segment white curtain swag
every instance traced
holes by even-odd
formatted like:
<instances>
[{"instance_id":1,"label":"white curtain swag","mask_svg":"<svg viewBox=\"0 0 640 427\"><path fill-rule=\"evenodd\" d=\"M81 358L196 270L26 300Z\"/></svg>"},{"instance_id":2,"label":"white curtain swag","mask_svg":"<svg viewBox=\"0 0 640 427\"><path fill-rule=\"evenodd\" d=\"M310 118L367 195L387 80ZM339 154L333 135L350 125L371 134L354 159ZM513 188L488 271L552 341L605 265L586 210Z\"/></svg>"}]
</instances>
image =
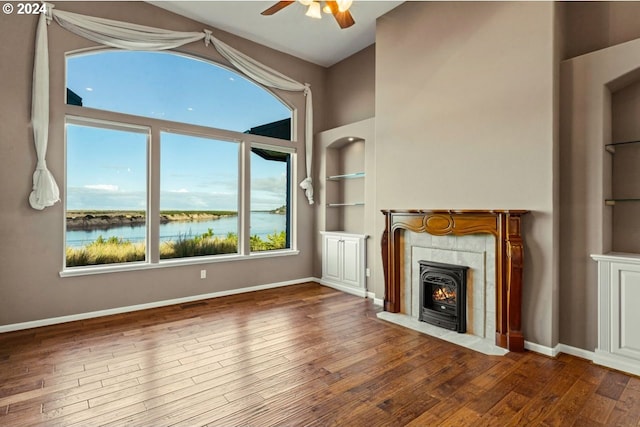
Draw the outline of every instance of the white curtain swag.
<instances>
[{"instance_id":1,"label":"white curtain swag","mask_svg":"<svg viewBox=\"0 0 640 427\"><path fill-rule=\"evenodd\" d=\"M49 76L47 28L47 17L41 15L36 32L36 47L34 59L34 69L32 95L32 106L31 121L37 158L37 164L33 176L33 186L29 198L30 205L35 209L41 210L59 201L59 189L54 178L46 166L46 154L48 141L49 119ZM38 48L42 46L46 48Z\"/></svg>"},{"instance_id":2,"label":"white curtain swag","mask_svg":"<svg viewBox=\"0 0 640 427\"><path fill-rule=\"evenodd\" d=\"M43 209L59 201L59 190L53 177L47 168L45 158L48 140L49 114L49 78L47 24L53 19L62 27L78 35L100 44L120 49L135 50L168 50L203 39L207 46L211 45L240 72L264 86L289 91L303 91L305 96L305 143L306 177L300 184L310 204L314 204L311 174L313 146L313 116L312 95L309 85L300 83L253 59L213 37L210 29L199 32L179 32L84 15L54 9L53 5L46 3L47 13L40 16L37 29L33 79L32 108L32 122L36 151L38 160L33 179L33 190L29 198L31 206L36 209Z\"/></svg>"}]
</instances>

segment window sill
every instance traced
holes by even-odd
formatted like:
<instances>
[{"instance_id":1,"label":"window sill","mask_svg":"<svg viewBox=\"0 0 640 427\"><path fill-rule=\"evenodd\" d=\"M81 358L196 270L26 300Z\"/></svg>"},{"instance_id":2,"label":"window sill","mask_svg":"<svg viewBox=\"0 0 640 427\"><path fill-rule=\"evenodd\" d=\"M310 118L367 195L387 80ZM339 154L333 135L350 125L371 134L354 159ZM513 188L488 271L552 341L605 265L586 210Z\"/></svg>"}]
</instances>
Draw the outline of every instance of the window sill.
<instances>
[{"instance_id":1,"label":"window sill","mask_svg":"<svg viewBox=\"0 0 640 427\"><path fill-rule=\"evenodd\" d=\"M272 258L298 255L300 250L287 249L289 250L279 250L259 252L253 253L249 255L224 255L212 257L195 257L179 259L162 260L158 263L139 262L122 264L114 264L99 266L79 267L65 268L59 273L60 277L71 277L111 273L135 271L148 270L192 265L209 264L224 262L249 260L263 258Z\"/></svg>"}]
</instances>

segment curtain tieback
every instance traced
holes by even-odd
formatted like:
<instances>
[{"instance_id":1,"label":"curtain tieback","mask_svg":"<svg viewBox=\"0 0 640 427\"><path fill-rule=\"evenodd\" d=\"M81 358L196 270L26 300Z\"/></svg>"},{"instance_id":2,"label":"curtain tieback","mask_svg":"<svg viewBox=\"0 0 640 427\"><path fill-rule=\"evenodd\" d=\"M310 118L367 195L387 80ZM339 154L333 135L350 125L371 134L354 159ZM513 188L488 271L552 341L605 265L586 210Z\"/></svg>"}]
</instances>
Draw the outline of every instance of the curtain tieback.
<instances>
[{"instance_id":1,"label":"curtain tieback","mask_svg":"<svg viewBox=\"0 0 640 427\"><path fill-rule=\"evenodd\" d=\"M53 18L53 10L52 10L55 6L54 4L48 3L44 2L46 3L42 3L45 5L45 11L46 9L45 15L47 24L50 24Z\"/></svg>"},{"instance_id":2,"label":"curtain tieback","mask_svg":"<svg viewBox=\"0 0 640 427\"><path fill-rule=\"evenodd\" d=\"M205 42L205 46L209 46L212 40L212 34L211 30L205 29L204 31L205 35L204 42Z\"/></svg>"},{"instance_id":3,"label":"curtain tieback","mask_svg":"<svg viewBox=\"0 0 640 427\"><path fill-rule=\"evenodd\" d=\"M308 198L309 204L314 204L313 195L313 188L312 181L311 177L306 177L299 185L305 192L306 197Z\"/></svg>"}]
</instances>

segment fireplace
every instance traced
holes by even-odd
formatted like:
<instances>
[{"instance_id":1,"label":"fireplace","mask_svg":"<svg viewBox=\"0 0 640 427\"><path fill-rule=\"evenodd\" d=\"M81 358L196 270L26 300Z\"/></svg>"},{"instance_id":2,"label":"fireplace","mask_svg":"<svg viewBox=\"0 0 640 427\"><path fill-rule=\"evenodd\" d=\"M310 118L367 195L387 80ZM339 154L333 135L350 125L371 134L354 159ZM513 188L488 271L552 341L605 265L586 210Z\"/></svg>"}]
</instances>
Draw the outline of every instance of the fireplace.
<instances>
[{"instance_id":1,"label":"fireplace","mask_svg":"<svg viewBox=\"0 0 640 427\"><path fill-rule=\"evenodd\" d=\"M468 267L430 261L420 260L420 301L419 320L425 322L462 333L466 333L466 280Z\"/></svg>"},{"instance_id":2,"label":"fireplace","mask_svg":"<svg viewBox=\"0 0 640 427\"><path fill-rule=\"evenodd\" d=\"M385 217L385 228L381 241L381 248L385 281L384 311L391 313L407 313L407 308L403 306L404 288L407 284L404 271L405 260L403 250L405 237L403 232L427 233L433 236L483 234L492 234L495 238L495 344L510 351L524 351L524 338L522 333L521 314L523 267L524 252L521 231L521 217L529 212L525 210L382 210Z\"/></svg>"}]
</instances>

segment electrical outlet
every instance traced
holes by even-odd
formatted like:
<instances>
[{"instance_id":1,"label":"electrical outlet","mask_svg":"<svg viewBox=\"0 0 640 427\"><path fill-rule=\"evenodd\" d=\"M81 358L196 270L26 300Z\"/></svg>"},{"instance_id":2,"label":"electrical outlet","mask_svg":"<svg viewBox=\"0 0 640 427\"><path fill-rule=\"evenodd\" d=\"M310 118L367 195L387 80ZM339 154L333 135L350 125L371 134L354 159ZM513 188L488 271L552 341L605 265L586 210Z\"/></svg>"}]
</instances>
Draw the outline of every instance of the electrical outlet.
<instances>
[{"instance_id":1,"label":"electrical outlet","mask_svg":"<svg viewBox=\"0 0 640 427\"><path fill-rule=\"evenodd\" d=\"M200 273L200 277L201 279L205 279L207 274L207 271L205 270L201 270Z\"/></svg>"},{"instance_id":2,"label":"electrical outlet","mask_svg":"<svg viewBox=\"0 0 640 427\"><path fill-rule=\"evenodd\" d=\"M370 277L371 276L371 272L370 268L366 268L365 272L366 276L366 277Z\"/></svg>"}]
</instances>

